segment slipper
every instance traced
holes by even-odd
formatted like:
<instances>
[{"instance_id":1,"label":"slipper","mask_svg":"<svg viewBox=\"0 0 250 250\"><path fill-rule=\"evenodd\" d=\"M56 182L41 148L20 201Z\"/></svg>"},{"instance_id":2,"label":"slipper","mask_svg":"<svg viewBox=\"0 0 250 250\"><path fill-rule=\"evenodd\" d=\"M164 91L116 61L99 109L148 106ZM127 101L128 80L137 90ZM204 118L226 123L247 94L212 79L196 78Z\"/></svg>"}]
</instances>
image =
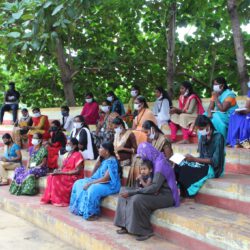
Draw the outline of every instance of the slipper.
<instances>
[{"instance_id":1,"label":"slipper","mask_svg":"<svg viewBox=\"0 0 250 250\"><path fill-rule=\"evenodd\" d=\"M0 182L0 186L5 186L10 184L7 182Z\"/></svg>"},{"instance_id":2,"label":"slipper","mask_svg":"<svg viewBox=\"0 0 250 250\"><path fill-rule=\"evenodd\" d=\"M151 234L143 236L143 235L137 237L136 240L139 241L144 241L148 239L154 235L152 232Z\"/></svg>"},{"instance_id":3,"label":"slipper","mask_svg":"<svg viewBox=\"0 0 250 250\"><path fill-rule=\"evenodd\" d=\"M121 235L124 234L128 234L128 230L127 232L126 228L122 228L116 231L118 235L119 234Z\"/></svg>"},{"instance_id":4,"label":"slipper","mask_svg":"<svg viewBox=\"0 0 250 250\"><path fill-rule=\"evenodd\" d=\"M99 217L94 215L94 216L89 217L87 220L88 221L94 221L98 220Z\"/></svg>"}]
</instances>

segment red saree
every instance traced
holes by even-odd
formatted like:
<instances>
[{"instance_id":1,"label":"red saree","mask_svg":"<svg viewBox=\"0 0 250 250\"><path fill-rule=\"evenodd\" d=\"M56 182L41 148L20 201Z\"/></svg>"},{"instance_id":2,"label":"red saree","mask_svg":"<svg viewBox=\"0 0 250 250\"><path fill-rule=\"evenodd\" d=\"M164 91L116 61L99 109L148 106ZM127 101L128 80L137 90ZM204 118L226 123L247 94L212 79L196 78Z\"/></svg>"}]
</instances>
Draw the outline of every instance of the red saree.
<instances>
[{"instance_id":1,"label":"red saree","mask_svg":"<svg viewBox=\"0 0 250 250\"><path fill-rule=\"evenodd\" d=\"M192 99L195 99L197 103L197 106L198 114L203 114L205 112L200 98L197 95L193 94L188 97L184 97L182 94L179 98L179 109L186 111L188 110L190 103Z\"/></svg>"},{"instance_id":2,"label":"red saree","mask_svg":"<svg viewBox=\"0 0 250 250\"><path fill-rule=\"evenodd\" d=\"M75 181L84 177L84 173L82 168L80 174L76 175L51 175L47 177L47 183L45 191L41 199L42 204L43 203L50 203L54 205L61 206L68 206L69 204L72 187ZM74 171L79 164L84 161L84 160L81 153L79 152L75 152L72 154L68 155L66 159L63 162L62 172L67 172Z\"/></svg>"}]
</instances>

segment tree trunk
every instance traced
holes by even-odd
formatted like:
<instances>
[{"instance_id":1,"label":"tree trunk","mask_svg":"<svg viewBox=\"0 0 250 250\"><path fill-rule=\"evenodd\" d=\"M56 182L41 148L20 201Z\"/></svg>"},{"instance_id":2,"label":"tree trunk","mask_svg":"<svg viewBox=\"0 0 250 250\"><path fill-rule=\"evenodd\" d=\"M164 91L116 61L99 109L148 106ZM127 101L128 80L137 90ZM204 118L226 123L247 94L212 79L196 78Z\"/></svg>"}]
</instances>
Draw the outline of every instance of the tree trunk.
<instances>
[{"instance_id":1,"label":"tree trunk","mask_svg":"<svg viewBox=\"0 0 250 250\"><path fill-rule=\"evenodd\" d=\"M66 99L68 105L70 106L74 106L76 105L75 100L73 89L73 83L72 79L73 71L69 65L66 60L64 49L62 42L60 38L58 38L56 44L56 50L58 65L60 70L62 83L63 83L65 99Z\"/></svg>"},{"instance_id":2,"label":"tree trunk","mask_svg":"<svg viewBox=\"0 0 250 250\"><path fill-rule=\"evenodd\" d=\"M233 34L234 44L237 61L238 72L240 81L242 94L247 94L247 89L248 91L247 85L246 85L249 79L247 71L246 58L245 60L244 51L243 38L241 32L239 19L237 9L236 0L228 0L227 3L228 7L228 11L231 21Z\"/></svg>"},{"instance_id":3,"label":"tree trunk","mask_svg":"<svg viewBox=\"0 0 250 250\"><path fill-rule=\"evenodd\" d=\"M172 99L174 94L173 89L174 82L175 68L175 44L176 24L176 2L174 1L175 2L171 3L169 16L168 20L166 17L166 30L167 50L167 58L166 62L167 66L167 85L168 93Z\"/></svg>"}]
</instances>

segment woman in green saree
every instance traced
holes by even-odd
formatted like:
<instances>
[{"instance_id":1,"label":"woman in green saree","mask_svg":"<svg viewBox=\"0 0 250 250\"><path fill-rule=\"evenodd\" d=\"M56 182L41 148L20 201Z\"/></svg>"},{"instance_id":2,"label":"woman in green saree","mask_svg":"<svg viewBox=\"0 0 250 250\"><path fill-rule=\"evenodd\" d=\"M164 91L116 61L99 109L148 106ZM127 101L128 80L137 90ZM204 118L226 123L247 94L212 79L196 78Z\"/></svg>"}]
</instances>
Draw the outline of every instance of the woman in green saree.
<instances>
[{"instance_id":1,"label":"woman in green saree","mask_svg":"<svg viewBox=\"0 0 250 250\"><path fill-rule=\"evenodd\" d=\"M48 153L46 148L42 146L42 134L36 132L33 136L32 142L33 146L29 150L29 159L27 164L27 168L23 166L20 167L15 170L14 178L11 184L10 189L10 193L16 195L34 195L38 193L37 182L38 177L46 176L48 171L47 162L47 157Z\"/></svg>"}]
</instances>

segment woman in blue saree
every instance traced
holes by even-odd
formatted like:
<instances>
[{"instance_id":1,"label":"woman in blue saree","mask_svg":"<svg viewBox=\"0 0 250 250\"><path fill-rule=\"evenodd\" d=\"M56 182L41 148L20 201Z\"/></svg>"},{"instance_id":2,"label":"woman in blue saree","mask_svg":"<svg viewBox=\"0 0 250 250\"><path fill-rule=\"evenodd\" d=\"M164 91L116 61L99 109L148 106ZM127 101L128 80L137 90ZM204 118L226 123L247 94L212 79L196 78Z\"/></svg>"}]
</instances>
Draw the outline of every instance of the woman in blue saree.
<instances>
[{"instance_id":1,"label":"woman in blue saree","mask_svg":"<svg viewBox=\"0 0 250 250\"><path fill-rule=\"evenodd\" d=\"M232 147L243 147L249 149L250 149L250 80L248 83L248 89L249 87L246 104L244 109L236 110L235 111L230 117L229 125L228 129L227 144L228 145Z\"/></svg>"},{"instance_id":2,"label":"woman in blue saree","mask_svg":"<svg viewBox=\"0 0 250 250\"><path fill-rule=\"evenodd\" d=\"M119 192L121 184L120 183L120 178L118 168L118 162L114 155L114 147L112 143L108 142L107 143L103 143L99 150L99 158L97 162L94 170L90 178L86 178L76 181L73 187L70 200L70 211L77 215L83 216L84 219L89 220L96 220L100 214L100 207L101 199L109 195L114 194Z\"/></svg>"},{"instance_id":3,"label":"woman in blue saree","mask_svg":"<svg viewBox=\"0 0 250 250\"><path fill-rule=\"evenodd\" d=\"M213 82L213 91L211 100L208 109L207 113L205 113L211 120L216 130L221 133L224 137L224 138L226 142L229 120L230 116L238 107L236 100L236 96L228 87L226 80L222 77L217 77Z\"/></svg>"}]
</instances>

